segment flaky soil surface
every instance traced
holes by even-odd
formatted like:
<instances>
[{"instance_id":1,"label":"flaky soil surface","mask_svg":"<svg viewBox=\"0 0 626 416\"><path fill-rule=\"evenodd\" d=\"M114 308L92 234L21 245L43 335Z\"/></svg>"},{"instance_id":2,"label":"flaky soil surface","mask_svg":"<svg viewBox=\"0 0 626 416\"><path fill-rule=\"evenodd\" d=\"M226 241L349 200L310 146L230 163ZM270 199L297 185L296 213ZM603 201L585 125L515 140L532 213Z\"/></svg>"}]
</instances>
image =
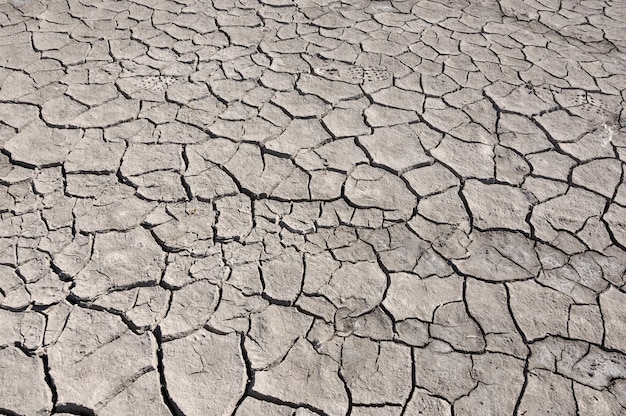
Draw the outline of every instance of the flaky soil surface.
<instances>
[{"instance_id":1,"label":"flaky soil surface","mask_svg":"<svg viewBox=\"0 0 626 416\"><path fill-rule=\"evenodd\" d=\"M626 4L620 0L345 0L4 0L0 6L0 415L166 416L508 416L618 416L626 414L626 48Z\"/></svg>"}]
</instances>

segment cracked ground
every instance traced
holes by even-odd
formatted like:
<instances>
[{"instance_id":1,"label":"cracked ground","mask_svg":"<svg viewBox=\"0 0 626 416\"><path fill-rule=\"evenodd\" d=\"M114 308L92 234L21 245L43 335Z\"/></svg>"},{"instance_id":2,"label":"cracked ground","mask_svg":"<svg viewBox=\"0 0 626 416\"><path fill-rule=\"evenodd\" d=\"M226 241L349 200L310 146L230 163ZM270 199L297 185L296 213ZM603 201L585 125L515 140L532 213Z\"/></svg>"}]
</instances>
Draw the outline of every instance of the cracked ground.
<instances>
[{"instance_id":1,"label":"cracked ground","mask_svg":"<svg viewBox=\"0 0 626 416\"><path fill-rule=\"evenodd\" d=\"M540 415L618 416L626 414L626 6L622 0L344 0L4 0L0 8L0 415L168 416L383 416Z\"/></svg>"}]
</instances>

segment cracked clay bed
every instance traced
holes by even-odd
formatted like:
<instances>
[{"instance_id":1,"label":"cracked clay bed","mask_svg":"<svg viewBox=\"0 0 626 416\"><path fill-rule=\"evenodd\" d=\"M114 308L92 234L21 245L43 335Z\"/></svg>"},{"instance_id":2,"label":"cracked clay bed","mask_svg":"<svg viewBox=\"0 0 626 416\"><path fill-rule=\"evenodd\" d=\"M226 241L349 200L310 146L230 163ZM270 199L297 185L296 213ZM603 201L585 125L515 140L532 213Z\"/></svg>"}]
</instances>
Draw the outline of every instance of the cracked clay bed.
<instances>
[{"instance_id":1,"label":"cracked clay bed","mask_svg":"<svg viewBox=\"0 0 626 416\"><path fill-rule=\"evenodd\" d=\"M0 0L0 416L625 416L626 412L626 6L625 0Z\"/></svg>"}]
</instances>

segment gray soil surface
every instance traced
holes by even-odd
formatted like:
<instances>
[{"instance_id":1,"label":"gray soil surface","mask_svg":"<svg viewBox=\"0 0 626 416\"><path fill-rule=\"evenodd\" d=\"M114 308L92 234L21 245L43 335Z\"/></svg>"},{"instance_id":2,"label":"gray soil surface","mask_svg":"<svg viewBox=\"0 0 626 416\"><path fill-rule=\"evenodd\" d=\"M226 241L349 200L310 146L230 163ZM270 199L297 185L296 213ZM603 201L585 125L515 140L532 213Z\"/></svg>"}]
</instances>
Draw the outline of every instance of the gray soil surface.
<instances>
[{"instance_id":1,"label":"gray soil surface","mask_svg":"<svg viewBox=\"0 0 626 416\"><path fill-rule=\"evenodd\" d=\"M2 0L0 8L0 414L11 416L315 416L624 416L626 412L626 3L622 0L235 0Z\"/></svg>"}]
</instances>

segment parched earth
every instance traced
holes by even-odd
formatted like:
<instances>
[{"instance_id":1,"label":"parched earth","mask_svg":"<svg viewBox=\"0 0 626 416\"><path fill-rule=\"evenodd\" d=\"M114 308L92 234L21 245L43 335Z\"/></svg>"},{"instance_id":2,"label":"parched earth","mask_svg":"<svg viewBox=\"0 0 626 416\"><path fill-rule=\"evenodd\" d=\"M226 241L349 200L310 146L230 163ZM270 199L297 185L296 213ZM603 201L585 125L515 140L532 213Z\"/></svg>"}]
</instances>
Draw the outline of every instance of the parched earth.
<instances>
[{"instance_id":1,"label":"parched earth","mask_svg":"<svg viewBox=\"0 0 626 416\"><path fill-rule=\"evenodd\" d=\"M406 0L400 1L328 0L4 0L0 6L0 415L368 416L541 415L619 416L626 414L626 6L622 0Z\"/></svg>"}]
</instances>

